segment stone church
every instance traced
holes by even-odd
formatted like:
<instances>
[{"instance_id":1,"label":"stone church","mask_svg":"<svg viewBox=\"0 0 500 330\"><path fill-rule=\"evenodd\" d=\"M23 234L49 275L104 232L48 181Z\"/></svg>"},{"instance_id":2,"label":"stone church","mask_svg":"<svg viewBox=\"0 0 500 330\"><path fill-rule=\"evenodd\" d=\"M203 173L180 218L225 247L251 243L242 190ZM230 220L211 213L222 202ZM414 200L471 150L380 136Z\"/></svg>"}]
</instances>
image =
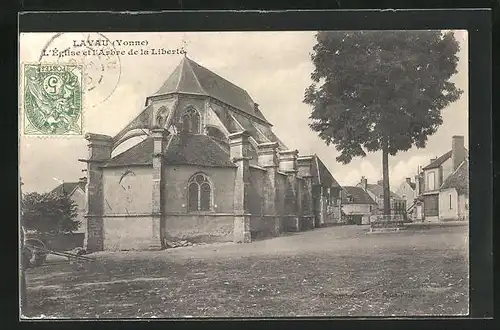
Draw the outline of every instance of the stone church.
<instances>
[{"instance_id":1,"label":"stone church","mask_svg":"<svg viewBox=\"0 0 500 330\"><path fill-rule=\"evenodd\" d=\"M84 137L88 140L89 156L83 162L87 163L86 214L88 228L87 249L91 251L110 250L140 250L164 248L167 240L187 240L193 242L249 242L257 237L276 236L283 232L304 230L339 221L340 186L326 167L316 155L299 156L298 151L289 149L272 131L272 126L246 91L191 60L185 56L170 76L156 93L146 98L145 106L136 117L114 137L89 133ZM113 157L111 152L125 142L141 136L143 141Z\"/></svg>"}]
</instances>

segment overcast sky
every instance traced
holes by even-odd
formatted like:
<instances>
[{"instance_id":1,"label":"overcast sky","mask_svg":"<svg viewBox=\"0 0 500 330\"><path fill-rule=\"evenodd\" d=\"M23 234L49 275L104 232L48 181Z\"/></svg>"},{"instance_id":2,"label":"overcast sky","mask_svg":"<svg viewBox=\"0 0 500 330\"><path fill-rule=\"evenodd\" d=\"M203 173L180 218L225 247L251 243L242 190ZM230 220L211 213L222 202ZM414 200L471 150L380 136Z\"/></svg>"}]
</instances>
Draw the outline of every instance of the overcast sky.
<instances>
[{"instance_id":1,"label":"overcast sky","mask_svg":"<svg viewBox=\"0 0 500 330\"><path fill-rule=\"evenodd\" d=\"M190 58L239 86L247 90L267 118L274 126L273 130L289 148L296 149L303 155L316 153L323 160L339 183L343 185L355 185L363 174L371 183L381 178L381 153L370 153L367 157L355 159L347 166L334 161L338 154L333 146L327 147L308 126L310 107L302 102L305 89L311 84L310 75L313 69L310 54L315 43L314 32L233 32L205 33L105 33L109 40L148 41L146 47L114 46L118 50L162 48L174 50L183 46ZM143 109L145 98L157 91L180 61L183 55L166 55L120 56L120 78L116 88L106 101L100 102L108 95L117 79L116 71L108 71L101 86L85 95L84 131L112 135L116 134ZM58 180L66 182L73 181L84 175L85 164L78 162L78 158L87 158L86 140L82 137L66 138L45 138L20 136L20 173L24 183L23 191L49 191L59 184ZM468 55L466 31L454 31L461 47L458 74L452 78L458 88L464 90L461 99L442 111L444 122L436 134L430 137L427 148L418 150L414 148L390 158L391 190L406 177L415 175L418 166L427 164L430 158L439 156L451 149L451 139L453 135L463 135L468 145ZM20 43L20 62L37 62L43 48L53 35L49 33L21 34ZM74 41L86 38L88 34L68 34L55 40L49 47L70 47ZM87 56L87 63L93 59Z\"/></svg>"}]
</instances>

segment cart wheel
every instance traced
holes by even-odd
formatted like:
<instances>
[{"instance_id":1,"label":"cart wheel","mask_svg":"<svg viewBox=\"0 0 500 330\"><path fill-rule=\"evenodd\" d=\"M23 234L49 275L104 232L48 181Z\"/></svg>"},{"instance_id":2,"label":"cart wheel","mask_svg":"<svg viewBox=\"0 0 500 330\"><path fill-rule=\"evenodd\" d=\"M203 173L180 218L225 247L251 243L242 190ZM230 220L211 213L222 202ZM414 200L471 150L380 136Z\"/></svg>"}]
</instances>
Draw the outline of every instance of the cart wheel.
<instances>
[{"instance_id":1,"label":"cart wheel","mask_svg":"<svg viewBox=\"0 0 500 330\"><path fill-rule=\"evenodd\" d=\"M26 242L27 246L30 251L29 260L30 265L35 266L41 266L45 261L47 257L47 253L36 248L46 249L45 245L41 241L37 240L30 240Z\"/></svg>"}]
</instances>

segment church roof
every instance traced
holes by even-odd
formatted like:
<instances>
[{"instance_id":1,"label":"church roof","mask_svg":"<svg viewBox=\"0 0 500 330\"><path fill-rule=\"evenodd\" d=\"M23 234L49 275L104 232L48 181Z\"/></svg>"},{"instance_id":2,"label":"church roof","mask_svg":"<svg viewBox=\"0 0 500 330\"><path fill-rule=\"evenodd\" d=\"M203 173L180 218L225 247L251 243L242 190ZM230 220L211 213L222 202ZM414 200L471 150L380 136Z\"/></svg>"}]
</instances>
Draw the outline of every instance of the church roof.
<instances>
[{"instance_id":1,"label":"church roof","mask_svg":"<svg viewBox=\"0 0 500 330\"><path fill-rule=\"evenodd\" d=\"M250 96L248 92L197 63L185 56L180 63L161 87L153 96L175 93L180 93L202 95L212 97L235 108L260 119L267 123L267 121Z\"/></svg>"},{"instance_id":2,"label":"church roof","mask_svg":"<svg viewBox=\"0 0 500 330\"><path fill-rule=\"evenodd\" d=\"M85 183L81 182L64 182L52 190L51 193L53 193L58 195L65 194L69 195L73 193L76 188L79 187L84 191L86 190L85 187Z\"/></svg>"},{"instance_id":3,"label":"church roof","mask_svg":"<svg viewBox=\"0 0 500 330\"><path fill-rule=\"evenodd\" d=\"M445 189L455 188L459 194L468 194L469 182L469 176L468 159L464 160L455 171L447 177L440 189L442 190Z\"/></svg>"},{"instance_id":4,"label":"church roof","mask_svg":"<svg viewBox=\"0 0 500 330\"><path fill-rule=\"evenodd\" d=\"M195 165L215 167L235 167L234 163L232 163L227 152L220 147L216 142L206 135L197 135L181 133L174 136L169 144L168 149L164 157L166 164L175 165ZM122 153L114 157L103 166L105 167L126 166L137 165L152 165L153 161L153 141L150 137L146 139Z\"/></svg>"},{"instance_id":5,"label":"church roof","mask_svg":"<svg viewBox=\"0 0 500 330\"><path fill-rule=\"evenodd\" d=\"M313 184L317 185L321 185L325 187L340 187L340 186L331 173L321 160L315 154L314 159L312 171L313 173Z\"/></svg>"}]
</instances>

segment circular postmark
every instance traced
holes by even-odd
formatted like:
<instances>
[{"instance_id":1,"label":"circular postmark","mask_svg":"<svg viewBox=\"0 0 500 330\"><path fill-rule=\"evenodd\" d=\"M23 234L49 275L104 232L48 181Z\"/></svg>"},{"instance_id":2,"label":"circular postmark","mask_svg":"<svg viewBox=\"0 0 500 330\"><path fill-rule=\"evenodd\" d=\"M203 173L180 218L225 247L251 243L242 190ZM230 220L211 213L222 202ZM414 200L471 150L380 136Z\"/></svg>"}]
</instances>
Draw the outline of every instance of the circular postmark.
<instances>
[{"instance_id":1,"label":"circular postmark","mask_svg":"<svg viewBox=\"0 0 500 330\"><path fill-rule=\"evenodd\" d=\"M85 97L85 101L87 107L94 107L108 100L116 89L119 83L121 75L121 65L119 53L113 46L113 42L101 33L58 33L51 38L43 48L39 58L39 63L47 62L63 64L76 64L83 65L83 82Z\"/></svg>"}]
</instances>

